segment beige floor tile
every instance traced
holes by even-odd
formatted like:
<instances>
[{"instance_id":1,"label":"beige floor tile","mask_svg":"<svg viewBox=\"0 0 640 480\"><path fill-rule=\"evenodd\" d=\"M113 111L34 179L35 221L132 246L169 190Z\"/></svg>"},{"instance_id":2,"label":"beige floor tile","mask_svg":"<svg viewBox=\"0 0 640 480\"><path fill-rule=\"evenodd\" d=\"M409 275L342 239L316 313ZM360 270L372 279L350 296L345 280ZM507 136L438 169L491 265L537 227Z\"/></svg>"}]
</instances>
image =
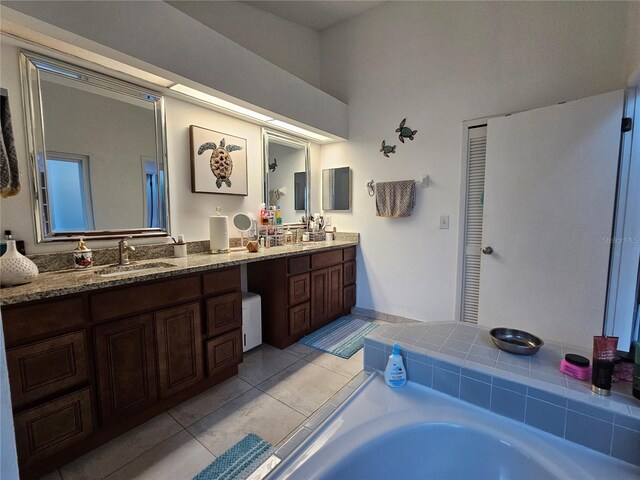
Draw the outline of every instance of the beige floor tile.
<instances>
[{"instance_id":1,"label":"beige floor tile","mask_svg":"<svg viewBox=\"0 0 640 480\"><path fill-rule=\"evenodd\" d=\"M304 416L257 389L252 389L189 427L188 431L214 455L219 456L249 433L254 433L273 445L276 445L304 420Z\"/></svg>"},{"instance_id":2,"label":"beige floor tile","mask_svg":"<svg viewBox=\"0 0 640 480\"><path fill-rule=\"evenodd\" d=\"M299 358L269 345L263 344L245 355L243 359L243 363L239 365L239 372L238 376L243 380L254 386L255 386L292 364L296 362Z\"/></svg>"},{"instance_id":3,"label":"beige floor tile","mask_svg":"<svg viewBox=\"0 0 640 480\"><path fill-rule=\"evenodd\" d=\"M114 472L140 455L179 432L182 428L167 412L156 417L64 466L60 470L64 480L86 480L101 479Z\"/></svg>"},{"instance_id":4,"label":"beige floor tile","mask_svg":"<svg viewBox=\"0 0 640 480\"><path fill-rule=\"evenodd\" d=\"M251 389L251 385L236 376L229 379L221 384L217 385L186 401L170 410L169 414L184 427L187 427L224 405L230 401Z\"/></svg>"},{"instance_id":5,"label":"beige floor tile","mask_svg":"<svg viewBox=\"0 0 640 480\"><path fill-rule=\"evenodd\" d=\"M104 480L190 480L217 458L186 431L182 431L148 451L112 474Z\"/></svg>"},{"instance_id":6,"label":"beige floor tile","mask_svg":"<svg viewBox=\"0 0 640 480\"><path fill-rule=\"evenodd\" d=\"M317 352L318 350L303 344L299 343L295 343L283 350L291 354L301 358L313 352Z\"/></svg>"},{"instance_id":7,"label":"beige floor tile","mask_svg":"<svg viewBox=\"0 0 640 480\"><path fill-rule=\"evenodd\" d=\"M348 359L344 359L334 355L325 352L315 351L306 356L305 360L337 373L349 379L349 380L363 370L364 349L361 349Z\"/></svg>"},{"instance_id":8,"label":"beige floor tile","mask_svg":"<svg viewBox=\"0 0 640 480\"><path fill-rule=\"evenodd\" d=\"M283 403L308 417L346 384L350 379L302 359L259 385L260 389Z\"/></svg>"},{"instance_id":9,"label":"beige floor tile","mask_svg":"<svg viewBox=\"0 0 640 480\"><path fill-rule=\"evenodd\" d=\"M62 480L62 477L58 469L44 476L40 477L40 479L38 480Z\"/></svg>"}]
</instances>

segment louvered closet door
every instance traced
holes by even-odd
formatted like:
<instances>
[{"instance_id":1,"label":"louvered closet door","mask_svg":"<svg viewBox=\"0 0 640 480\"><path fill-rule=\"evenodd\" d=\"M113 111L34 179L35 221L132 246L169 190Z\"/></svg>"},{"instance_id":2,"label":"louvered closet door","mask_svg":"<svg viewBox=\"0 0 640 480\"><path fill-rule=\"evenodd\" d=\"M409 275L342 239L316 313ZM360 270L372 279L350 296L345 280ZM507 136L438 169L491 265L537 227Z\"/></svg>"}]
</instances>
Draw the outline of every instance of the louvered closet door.
<instances>
[{"instance_id":1,"label":"louvered closet door","mask_svg":"<svg viewBox=\"0 0 640 480\"><path fill-rule=\"evenodd\" d=\"M462 295L462 320L466 322L477 323L478 319L478 310L480 279L480 274L483 214L484 181L485 173L487 126L477 126L469 129L468 134L467 157L467 171L465 227L465 242Z\"/></svg>"}]
</instances>

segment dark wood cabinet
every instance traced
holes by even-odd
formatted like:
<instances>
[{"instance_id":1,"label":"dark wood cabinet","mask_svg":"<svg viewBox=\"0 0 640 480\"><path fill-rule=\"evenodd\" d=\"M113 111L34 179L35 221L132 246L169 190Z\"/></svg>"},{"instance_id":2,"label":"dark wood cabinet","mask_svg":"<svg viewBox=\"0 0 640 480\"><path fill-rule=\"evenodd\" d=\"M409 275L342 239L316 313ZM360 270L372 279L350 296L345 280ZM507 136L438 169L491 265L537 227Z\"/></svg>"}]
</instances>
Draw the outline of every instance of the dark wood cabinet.
<instances>
[{"instance_id":1,"label":"dark wood cabinet","mask_svg":"<svg viewBox=\"0 0 640 480\"><path fill-rule=\"evenodd\" d=\"M198 302L161 311L155 314L155 325L159 387L160 398L165 398L182 390L200 381L203 375L202 340L200 306Z\"/></svg>"},{"instance_id":2,"label":"dark wood cabinet","mask_svg":"<svg viewBox=\"0 0 640 480\"><path fill-rule=\"evenodd\" d=\"M29 344L24 346L7 350L7 360L13 407L18 408L45 397L86 382L88 377L85 334L81 331Z\"/></svg>"},{"instance_id":3,"label":"dark wood cabinet","mask_svg":"<svg viewBox=\"0 0 640 480\"><path fill-rule=\"evenodd\" d=\"M101 418L103 423L138 412L154 403L158 397L156 378L156 355L154 346L153 315L138 316L95 327L95 347L98 382L98 395Z\"/></svg>"},{"instance_id":4,"label":"dark wood cabinet","mask_svg":"<svg viewBox=\"0 0 640 480\"><path fill-rule=\"evenodd\" d=\"M238 329L206 342L207 348L207 375L212 376L231 366L236 366L242 361L242 337L241 330Z\"/></svg>"},{"instance_id":5,"label":"dark wood cabinet","mask_svg":"<svg viewBox=\"0 0 640 480\"><path fill-rule=\"evenodd\" d=\"M14 416L14 425L16 436L16 445L18 450L21 467L26 467L45 459L87 438L93 432L93 424L90 392L88 387L79 391L49 402ZM24 478L23 470L20 476Z\"/></svg>"},{"instance_id":6,"label":"dark wood cabinet","mask_svg":"<svg viewBox=\"0 0 640 480\"><path fill-rule=\"evenodd\" d=\"M241 292L236 292L208 299L206 300L207 321L207 336L212 336L219 335L242 326L242 296Z\"/></svg>"},{"instance_id":7,"label":"dark wood cabinet","mask_svg":"<svg viewBox=\"0 0 640 480\"><path fill-rule=\"evenodd\" d=\"M249 291L261 294L264 342L282 349L294 343L303 336L327 324L350 311L355 304L355 288L356 276L355 247L333 249L313 254L300 255L295 257L252 263L247 266Z\"/></svg>"}]
</instances>

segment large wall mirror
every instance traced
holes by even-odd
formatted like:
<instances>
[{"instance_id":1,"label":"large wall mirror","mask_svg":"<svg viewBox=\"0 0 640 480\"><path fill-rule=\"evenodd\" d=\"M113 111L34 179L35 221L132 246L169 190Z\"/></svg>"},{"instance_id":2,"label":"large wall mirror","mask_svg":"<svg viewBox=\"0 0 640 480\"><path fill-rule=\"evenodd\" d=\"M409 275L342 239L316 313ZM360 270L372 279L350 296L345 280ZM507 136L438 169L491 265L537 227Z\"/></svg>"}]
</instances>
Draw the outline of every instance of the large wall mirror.
<instances>
[{"instance_id":1,"label":"large wall mirror","mask_svg":"<svg viewBox=\"0 0 640 480\"><path fill-rule=\"evenodd\" d=\"M21 52L21 67L32 175L37 242L75 239L79 237L102 238L118 237L125 234L136 236L166 236L169 232L168 186L165 139L164 104L162 95L129 83L59 61L28 52Z\"/></svg>"},{"instance_id":2,"label":"large wall mirror","mask_svg":"<svg viewBox=\"0 0 640 480\"><path fill-rule=\"evenodd\" d=\"M264 165L264 201L266 205L280 206L282 220L283 224L292 224L301 223L303 216L308 218L309 202L309 152L310 144L304 140L279 132L263 129Z\"/></svg>"}]
</instances>

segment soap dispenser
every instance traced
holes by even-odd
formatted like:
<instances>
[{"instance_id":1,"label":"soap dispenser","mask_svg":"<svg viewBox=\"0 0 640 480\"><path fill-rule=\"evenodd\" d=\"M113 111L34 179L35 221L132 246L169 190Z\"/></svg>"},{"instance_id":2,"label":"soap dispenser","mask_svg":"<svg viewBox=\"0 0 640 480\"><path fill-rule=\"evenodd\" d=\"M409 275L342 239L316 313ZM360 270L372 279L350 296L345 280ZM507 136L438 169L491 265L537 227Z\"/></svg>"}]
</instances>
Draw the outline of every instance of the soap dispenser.
<instances>
[{"instance_id":1,"label":"soap dispenser","mask_svg":"<svg viewBox=\"0 0 640 480\"><path fill-rule=\"evenodd\" d=\"M404 367L403 360L400 354L400 347L398 344L394 344L392 354L390 355L384 375L387 385L394 388L403 386L406 382L407 378L406 371Z\"/></svg>"},{"instance_id":2,"label":"soap dispenser","mask_svg":"<svg viewBox=\"0 0 640 480\"><path fill-rule=\"evenodd\" d=\"M75 269L85 269L93 267L93 255L91 249L87 248L83 238L80 239L76 248L73 252L74 264Z\"/></svg>"}]
</instances>

